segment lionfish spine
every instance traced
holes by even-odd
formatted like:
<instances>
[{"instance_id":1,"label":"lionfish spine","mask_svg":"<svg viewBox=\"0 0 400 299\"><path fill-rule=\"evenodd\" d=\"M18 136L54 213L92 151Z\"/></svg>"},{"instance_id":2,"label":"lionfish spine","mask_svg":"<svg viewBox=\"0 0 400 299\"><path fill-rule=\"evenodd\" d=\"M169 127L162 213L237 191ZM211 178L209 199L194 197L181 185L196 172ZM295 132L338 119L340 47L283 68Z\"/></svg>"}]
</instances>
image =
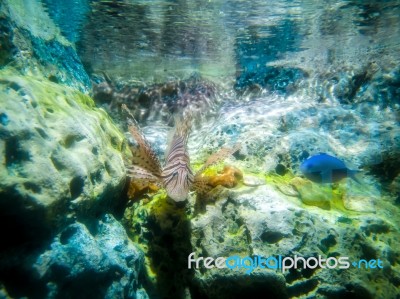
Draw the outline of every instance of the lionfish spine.
<instances>
[{"instance_id":1,"label":"lionfish spine","mask_svg":"<svg viewBox=\"0 0 400 299\"><path fill-rule=\"evenodd\" d=\"M122 107L128 114L131 118L128 120L129 126L129 131L131 135L136 142L138 147L130 147L132 155L131 162L135 165L139 166L144 169L145 169L153 175L159 177L161 173L161 166L158 159L156 154L140 130L138 125L136 121L131 113L124 103Z\"/></svg>"},{"instance_id":2,"label":"lionfish spine","mask_svg":"<svg viewBox=\"0 0 400 299\"><path fill-rule=\"evenodd\" d=\"M238 151L241 147L241 143L236 143L233 147L233 148L224 147L222 148L218 151L210 156L202 167L197 171L195 175L196 179L200 177L205 170L211 166L220 162L221 162L231 155Z\"/></svg>"}]
</instances>

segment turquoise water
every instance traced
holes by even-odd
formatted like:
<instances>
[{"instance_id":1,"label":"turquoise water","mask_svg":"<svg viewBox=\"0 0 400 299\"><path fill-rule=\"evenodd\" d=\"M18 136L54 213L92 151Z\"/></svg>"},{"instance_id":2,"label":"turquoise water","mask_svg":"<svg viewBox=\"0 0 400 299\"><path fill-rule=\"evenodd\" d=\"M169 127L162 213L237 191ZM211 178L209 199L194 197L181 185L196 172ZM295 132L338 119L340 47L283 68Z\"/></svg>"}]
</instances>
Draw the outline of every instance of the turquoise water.
<instances>
[{"instance_id":1,"label":"turquoise water","mask_svg":"<svg viewBox=\"0 0 400 299\"><path fill-rule=\"evenodd\" d=\"M381 55L386 53L395 54L399 38L397 29L399 10L398 1L328 1L321 4L316 1L254 1L250 4L245 1L159 1L75 1L60 3L56 1L43 1L48 9L49 14L68 39L79 44L79 49L83 62L89 64L96 71L115 71L117 75L132 77L140 80L174 75L182 72L186 75L193 71L198 71L211 76L234 76L239 72L256 72L266 64L296 60L295 65L309 68L318 66L324 69L345 62L358 65L375 55ZM147 62L149 66L141 65L140 70L131 69L128 76L126 65Z\"/></svg>"},{"instance_id":2,"label":"turquoise water","mask_svg":"<svg viewBox=\"0 0 400 299\"><path fill-rule=\"evenodd\" d=\"M400 125L400 1L268 1L178 0L174 1L4 0L0 2L0 187L0 298L328 298L400 298L400 289ZM206 267L206 258L213 262L220 258L229 258L226 267ZM296 268L284 263L296 257L304 258ZM329 261L312 267L312 259ZM259 267L262 260L274 262L267 267Z\"/></svg>"}]
</instances>

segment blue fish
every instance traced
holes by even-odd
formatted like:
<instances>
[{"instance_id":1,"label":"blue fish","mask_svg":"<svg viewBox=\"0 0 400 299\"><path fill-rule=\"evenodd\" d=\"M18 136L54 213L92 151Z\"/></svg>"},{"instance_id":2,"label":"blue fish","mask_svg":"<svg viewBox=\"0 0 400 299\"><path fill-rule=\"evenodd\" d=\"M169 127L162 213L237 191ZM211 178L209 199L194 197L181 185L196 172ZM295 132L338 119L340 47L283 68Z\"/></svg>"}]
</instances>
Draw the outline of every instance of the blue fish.
<instances>
[{"instance_id":1,"label":"blue fish","mask_svg":"<svg viewBox=\"0 0 400 299\"><path fill-rule=\"evenodd\" d=\"M317 183L333 183L338 182L344 178L349 177L356 181L358 183L360 183L354 175L360 171L352 170L347 168L343 161L339 160L339 159L324 153L320 153L320 154L310 157L301 164L300 169L303 174L310 180Z\"/></svg>"}]
</instances>

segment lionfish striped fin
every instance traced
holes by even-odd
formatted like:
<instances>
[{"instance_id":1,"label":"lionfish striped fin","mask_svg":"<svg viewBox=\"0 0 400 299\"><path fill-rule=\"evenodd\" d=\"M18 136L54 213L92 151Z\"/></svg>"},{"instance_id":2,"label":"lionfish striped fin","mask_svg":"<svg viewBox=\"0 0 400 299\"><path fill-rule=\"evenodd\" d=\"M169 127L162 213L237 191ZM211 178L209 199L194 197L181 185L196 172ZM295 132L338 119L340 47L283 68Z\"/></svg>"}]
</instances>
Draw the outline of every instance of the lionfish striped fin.
<instances>
[{"instance_id":1,"label":"lionfish striped fin","mask_svg":"<svg viewBox=\"0 0 400 299\"><path fill-rule=\"evenodd\" d=\"M177 124L171 143L167 152L166 161L161 176L163 183L169 197L176 201L182 201L186 199L194 180L193 172L190 167L190 161L187 150L187 142L190 129L190 119L187 118Z\"/></svg>"},{"instance_id":2,"label":"lionfish striped fin","mask_svg":"<svg viewBox=\"0 0 400 299\"><path fill-rule=\"evenodd\" d=\"M147 170L139 166L135 165L132 165L127 168L127 176L132 178L136 180L142 180L153 183L159 185L160 185L160 179Z\"/></svg>"},{"instance_id":3,"label":"lionfish striped fin","mask_svg":"<svg viewBox=\"0 0 400 299\"><path fill-rule=\"evenodd\" d=\"M138 145L137 147L130 147L132 154L132 158L131 160L133 164L145 169L151 173L156 176L160 176L161 172L161 166L156 154L153 150L150 145L141 132L134 118L124 103L122 106L122 108L127 111L131 118L128 122L129 122L129 131L132 137L134 138Z\"/></svg>"},{"instance_id":4,"label":"lionfish striped fin","mask_svg":"<svg viewBox=\"0 0 400 299\"><path fill-rule=\"evenodd\" d=\"M233 148L230 148L224 147L219 150L215 153L210 156L202 167L196 172L195 177L200 177L203 172L208 168L213 165L218 163L224 160L229 156L233 154L241 148L241 144L240 143L236 143Z\"/></svg>"}]
</instances>

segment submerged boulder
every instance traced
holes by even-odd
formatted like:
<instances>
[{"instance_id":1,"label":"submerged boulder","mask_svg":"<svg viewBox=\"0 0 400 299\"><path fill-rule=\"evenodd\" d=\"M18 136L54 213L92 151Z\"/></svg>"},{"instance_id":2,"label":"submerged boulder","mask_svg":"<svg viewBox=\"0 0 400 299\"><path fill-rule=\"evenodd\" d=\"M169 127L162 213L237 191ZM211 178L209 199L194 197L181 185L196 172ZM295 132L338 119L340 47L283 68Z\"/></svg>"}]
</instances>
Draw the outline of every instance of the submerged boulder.
<instances>
[{"instance_id":1,"label":"submerged boulder","mask_svg":"<svg viewBox=\"0 0 400 299\"><path fill-rule=\"evenodd\" d=\"M104 215L102 219L87 226L77 222L67 227L55 237L49 249L39 256L34 265L35 272L38 278L38 285L44 286L43 294L47 294L48 298L130 298L144 299L149 297L138 280L144 268L144 255L128 238L122 225L111 215Z\"/></svg>"},{"instance_id":2,"label":"submerged boulder","mask_svg":"<svg viewBox=\"0 0 400 299\"><path fill-rule=\"evenodd\" d=\"M48 15L40 1L5 1L0 2L0 127L0 233L2 237L2 245L0 249L0 297L29 298L148 298L147 294L141 287L139 278L143 264L143 255L128 239L123 228L111 214L118 215L124 196L120 196L125 184L124 137L105 111L95 107L94 101L88 96L91 88L89 77L83 67L73 45L65 39Z\"/></svg>"},{"instance_id":3,"label":"submerged boulder","mask_svg":"<svg viewBox=\"0 0 400 299\"><path fill-rule=\"evenodd\" d=\"M399 234L395 208L388 209L388 203L381 202L377 208L381 211L365 212L356 214L337 208L326 210L320 208L303 206L298 198L285 195L269 184L255 188L244 187L236 190L221 193L215 204L208 204L204 212L193 215L191 222L191 241L194 258L203 257L210 257L214 258L236 256L242 258L249 257L253 259L258 256L279 258L292 257L317 258L333 258L348 257L349 266L346 270L335 267L320 266L303 268L302 262L298 262L298 267L284 270L273 262L269 262L270 268L260 268L253 262L253 269L249 271L249 259L246 266L220 269L214 267L210 269L205 268L203 259L198 268L192 263L194 270L192 289L198 294L211 298L241 298L243 294L270 295L274 298L309 297L320 296L326 298L351 297L357 294L365 298L395 298L398 291L396 282L400 270L397 263L400 255L399 249ZM366 267L364 262L372 259L379 260L382 267Z\"/></svg>"},{"instance_id":4,"label":"submerged boulder","mask_svg":"<svg viewBox=\"0 0 400 299\"><path fill-rule=\"evenodd\" d=\"M53 222L59 225L79 214L91 213L117 205L114 200L124 186L125 178L125 171L122 154L124 136L112 123L107 115L103 110L95 108L92 100L78 91L66 88L41 78L14 75L13 70L4 70L0 72L1 115L8 120L0 125L0 151L1 155L0 176L0 186L2 213L14 213L13 222L25 223L25 219L19 215L19 211L28 209L30 218L41 211L34 222Z\"/></svg>"},{"instance_id":5,"label":"submerged boulder","mask_svg":"<svg viewBox=\"0 0 400 299\"><path fill-rule=\"evenodd\" d=\"M44 250L54 235L68 225L79 219L93 218L107 212L115 212L121 201L120 195L125 183L125 170L122 153L124 136L114 125L103 110L95 108L93 101L87 96L80 92L39 77L21 76L12 69L2 69L0 74L0 228L2 239L0 266L0 278L7 291L15 290L15 284L25 286L19 288L21 293L9 295L22 296L29 295L29 290L37 290L30 283L34 276L30 267L35 256ZM30 294L41 298L42 294Z\"/></svg>"}]
</instances>

